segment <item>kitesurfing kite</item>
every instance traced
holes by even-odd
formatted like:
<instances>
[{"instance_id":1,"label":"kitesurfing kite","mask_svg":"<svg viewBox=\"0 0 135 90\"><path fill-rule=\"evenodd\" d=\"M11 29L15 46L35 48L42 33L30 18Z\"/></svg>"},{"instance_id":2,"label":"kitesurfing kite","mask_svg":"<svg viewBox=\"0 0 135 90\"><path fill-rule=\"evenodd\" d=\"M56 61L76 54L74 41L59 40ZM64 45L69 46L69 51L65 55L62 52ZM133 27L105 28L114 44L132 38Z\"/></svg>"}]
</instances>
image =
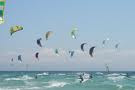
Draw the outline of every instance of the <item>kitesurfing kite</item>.
<instances>
[{"instance_id":1,"label":"kitesurfing kite","mask_svg":"<svg viewBox=\"0 0 135 90\"><path fill-rule=\"evenodd\" d=\"M82 43L81 45L81 49L84 53L84 45L88 43Z\"/></svg>"},{"instance_id":2,"label":"kitesurfing kite","mask_svg":"<svg viewBox=\"0 0 135 90\"><path fill-rule=\"evenodd\" d=\"M69 51L70 57L72 58L75 52L73 51Z\"/></svg>"},{"instance_id":3,"label":"kitesurfing kite","mask_svg":"<svg viewBox=\"0 0 135 90\"><path fill-rule=\"evenodd\" d=\"M10 66L14 66L13 61L14 61L13 57L11 60L12 64L11 62Z\"/></svg>"},{"instance_id":4,"label":"kitesurfing kite","mask_svg":"<svg viewBox=\"0 0 135 90\"><path fill-rule=\"evenodd\" d=\"M40 39L37 39L37 46L38 44L41 48L42 46L41 42L42 38L38 38Z\"/></svg>"},{"instance_id":5,"label":"kitesurfing kite","mask_svg":"<svg viewBox=\"0 0 135 90\"><path fill-rule=\"evenodd\" d=\"M18 55L18 61L22 62L22 58L21 55Z\"/></svg>"},{"instance_id":6,"label":"kitesurfing kite","mask_svg":"<svg viewBox=\"0 0 135 90\"><path fill-rule=\"evenodd\" d=\"M78 31L78 27L77 29L76 27L72 29L71 33L71 37L74 39L76 39L76 32Z\"/></svg>"},{"instance_id":7,"label":"kitesurfing kite","mask_svg":"<svg viewBox=\"0 0 135 90\"><path fill-rule=\"evenodd\" d=\"M0 24L4 23L4 14L5 4L5 0L0 0Z\"/></svg>"},{"instance_id":8,"label":"kitesurfing kite","mask_svg":"<svg viewBox=\"0 0 135 90\"><path fill-rule=\"evenodd\" d=\"M95 46L94 46L90 48L89 53L92 58L93 56L93 51L94 53Z\"/></svg>"},{"instance_id":9,"label":"kitesurfing kite","mask_svg":"<svg viewBox=\"0 0 135 90\"><path fill-rule=\"evenodd\" d=\"M59 52L58 49L55 49L55 54L57 54L58 56Z\"/></svg>"},{"instance_id":10,"label":"kitesurfing kite","mask_svg":"<svg viewBox=\"0 0 135 90\"><path fill-rule=\"evenodd\" d=\"M38 51L35 55L36 59L40 60L39 59L38 55L39 57L39 53Z\"/></svg>"},{"instance_id":11,"label":"kitesurfing kite","mask_svg":"<svg viewBox=\"0 0 135 90\"><path fill-rule=\"evenodd\" d=\"M106 41L107 40L103 40L102 44L105 45Z\"/></svg>"},{"instance_id":12,"label":"kitesurfing kite","mask_svg":"<svg viewBox=\"0 0 135 90\"><path fill-rule=\"evenodd\" d=\"M10 35L12 36L13 33L23 30L23 27L18 25L14 26L13 25L10 29Z\"/></svg>"},{"instance_id":13,"label":"kitesurfing kite","mask_svg":"<svg viewBox=\"0 0 135 90\"><path fill-rule=\"evenodd\" d=\"M116 49L119 48L119 44L121 43L117 43L115 46Z\"/></svg>"},{"instance_id":14,"label":"kitesurfing kite","mask_svg":"<svg viewBox=\"0 0 135 90\"><path fill-rule=\"evenodd\" d=\"M46 36L46 40L48 40L48 38L54 33L52 31L48 31L45 36Z\"/></svg>"},{"instance_id":15,"label":"kitesurfing kite","mask_svg":"<svg viewBox=\"0 0 135 90\"><path fill-rule=\"evenodd\" d=\"M104 45L107 44L105 43L111 39L108 38L102 41L103 46Z\"/></svg>"},{"instance_id":16,"label":"kitesurfing kite","mask_svg":"<svg viewBox=\"0 0 135 90\"><path fill-rule=\"evenodd\" d=\"M11 62L13 62L14 61L12 57Z\"/></svg>"}]
</instances>

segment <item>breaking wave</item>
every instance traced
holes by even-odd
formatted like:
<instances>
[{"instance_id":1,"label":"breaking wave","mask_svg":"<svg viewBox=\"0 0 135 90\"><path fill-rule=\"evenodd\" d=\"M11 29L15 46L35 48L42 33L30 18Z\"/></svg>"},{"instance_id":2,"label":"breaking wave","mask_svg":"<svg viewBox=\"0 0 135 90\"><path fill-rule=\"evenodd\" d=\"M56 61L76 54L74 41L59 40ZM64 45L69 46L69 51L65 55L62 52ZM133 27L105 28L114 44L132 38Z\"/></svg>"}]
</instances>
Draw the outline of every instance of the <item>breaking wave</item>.
<instances>
[{"instance_id":1,"label":"breaking wave","mask_svg":"<svg viewBox=\"0 0 135 90\"><path fill-rule=\"evenodd\" d=\"M4 79L7 81L14 80L29 80L34 79L34 78L27 75L23 75L22 77L14 78L8 78Z\"/></svg>"},{"instance_id":2,"label":"breaking wave","mask_svg":"<svg viewBox=\"0 0 135 90\"><path fill-rule=\"evenodd\" d=\"M49 83L49 85L44 87L48 88L59 87L63 87L68 84L70 84L65 82L52 81L47 83Z\"/></svg>"}]
</instances>

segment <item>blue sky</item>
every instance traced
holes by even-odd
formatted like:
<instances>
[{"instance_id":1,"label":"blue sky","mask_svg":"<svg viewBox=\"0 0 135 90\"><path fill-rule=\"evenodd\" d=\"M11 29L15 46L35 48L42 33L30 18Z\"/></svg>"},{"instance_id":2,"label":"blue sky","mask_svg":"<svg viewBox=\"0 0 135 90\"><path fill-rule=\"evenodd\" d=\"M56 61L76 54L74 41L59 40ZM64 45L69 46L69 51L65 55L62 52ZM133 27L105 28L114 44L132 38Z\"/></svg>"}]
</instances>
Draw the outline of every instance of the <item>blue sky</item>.
<instances>
[{"instance_id":1,"label":"blue sky","mask_svg":"<svg viewBox=\"0 0 135 90\"><path fill-rule=\"evenodd\" d=\"M5 17L5 23L0 25L0 38L0 70L26 70L25 65L29 63L29 70L104 70L104 64L107 63L110 67L111 70L135 70L135 44L134 40L135 36L134 37L135 31L135 12L134 0L115 0L111 1L107 0L6 0ZM10 27L15 25L22 25L24 28L24 30L16 33L11 37L9 33ZM73 26L75 26L78 28L77 39L75 40L70 37L70 32ZM94 54L96 56L92 59L87 53L89 48L94 45L98 46L97 47ZM53 36L47 41L45 41L45 33L50 30L54 32ZM42 42L44 47L40 49L36 44L36 38L43 38ZM87 42L86 50L85 54L80 51L80 43ZM76 52L75 56L71 59L67 54L67 50L75 50ZM61 48L61 56L55 56L52 51L56 48ZM18 63L17 58L18 53L23 55L23 63ZM40 61L38 62L34 57L35 52L40 51ZM107 38L110 38L105 47L102 47L102 41ZM114 49L114 45L120 41L120 47L117 51ZM12 57L16 60L13 67L10 66L11 62L10 61Z\"/></svg>"}]
</instances>

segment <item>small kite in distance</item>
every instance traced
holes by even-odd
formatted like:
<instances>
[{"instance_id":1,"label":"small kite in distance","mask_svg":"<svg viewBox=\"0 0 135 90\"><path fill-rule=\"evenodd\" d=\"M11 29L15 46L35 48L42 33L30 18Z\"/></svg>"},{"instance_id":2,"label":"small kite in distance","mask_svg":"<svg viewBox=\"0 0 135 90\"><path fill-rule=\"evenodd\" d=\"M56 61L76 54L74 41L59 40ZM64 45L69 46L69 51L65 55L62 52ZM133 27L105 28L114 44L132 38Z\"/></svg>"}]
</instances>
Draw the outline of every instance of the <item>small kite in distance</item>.
<instances>
[{"instance_id":1,"label":"small kite in distance","mask_svg":"<svg viewBox=\"0 0 135 90\"><path fill-rule=\"evenodd\" d=\"M92 58L93 56L93 51L94 53L95 46L94 46L90 48L89 53Z\"/></svg>"}]
</instances>

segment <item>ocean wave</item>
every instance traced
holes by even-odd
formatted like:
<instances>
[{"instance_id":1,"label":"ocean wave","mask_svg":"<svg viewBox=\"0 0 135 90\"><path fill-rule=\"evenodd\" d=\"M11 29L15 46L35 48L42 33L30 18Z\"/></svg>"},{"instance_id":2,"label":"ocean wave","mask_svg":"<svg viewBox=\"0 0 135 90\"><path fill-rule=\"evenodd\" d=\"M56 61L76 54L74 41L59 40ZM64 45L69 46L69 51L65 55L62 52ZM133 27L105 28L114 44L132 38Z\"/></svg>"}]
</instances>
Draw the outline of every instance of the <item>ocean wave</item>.
<instances>
[{"instance_id":1,"label":"ocean wave","mask_svg":"<svg viewBox=\"0 0 135 90\"><path fill-rule=\"evenodd\" d=\"M113 81L116 82L124 79L126 77L124 76L111 76L113 77L108 77L108 79Z\"/></svg>"},{"instance_id":2,"label":"ocean wave","mask_svg":"<svg viewBox=\"0 0 135 90\"><path fill-rule=\"evenodd\" d=\"M126 76L128 74L124 73L120 73L120 75Z\"/></svg>"},{"instance_id":3,"label":"ocean wave","mask_svg":"<svg viewBox=\"0 0 135 90\"><path fill-rule=\"evenodd\" d=\"M67 74L61 73L57 74L61 76L63 76Z\"/></svg>"},{"instance_id":4,"label":"ocean wave","mask_svg":"<svg viewBox=\"0 0 135 90\"><path fill-rule=\"evenodd\" d=\"M29 80L34 79L34 78L27 75L23 75L22 77L14 78L8 78L4 79L7 81L14 80Z\"/></svg>"},{"instance_id":5,"label":"ocean wave","mask_svg":"<svg viewBox=\"0 0 135 90\"><path fill-rule=\"evenodd\" d=\"M113 74L109 74L106 76L120 76L120 74L116 73L111 73Z\"/></svg>"},{"instance_id":6,"label":"ocean wave","mask_svg":"<svg viewBox=\"0 0 135 90\"><path fill-rule=\"evenodd\" d=\"M82 74L82 72L78 72L75 74L80 75Z\"/></svg>"},{"instance_id":7,"label":"ocean wave","mask_svg":"<svg viewBox=\"0 0 135 90\"><path fill-rule=\"evenodd\" d=\"M124 88L123 87L123 85L117 84L116 87L118 87L120 89Z\"/></svg>"},{"instance_id":8,"label":"ocean wave","mask_svg":"<svg viewBox=\"0 0 135 90\"><path fill-rule=\"evenodd\" d=\"M49 85L44 87L48 88L61 87L63 87L68 84L70 83L64 82L52 81L47 83L49 83Z\"/></svg>"},{"instance_id":9,"label":"ocean wave","mask_svg":"<svg viewBox=\"0 0 135 90\"><path fill-rule=\"evenodd\" d=\"M46 72L37 74L39 76L46 76L50 74Z\"/></svg>"},{"instance_id":10,"label":"ocean wave","mask_svg":"<svg viewBox=\"0 0 135 90\"><path fill-rule=\"evenodd\" d=\"M35 89L38 90L42 88L39 87L30 87L25 89L33 90Z\"/></svg>"},{"instance_id":11,"label":"ocean wave","mask_svg":"<svg viewBox=\"0 0 135 90\"><path fill-rule=\"evenodd\" d=\"M11 89L9 88L0 88L0 90L20 90L20 88Z\"/></svg>"},{"instance_id":12,"label":"ocean wave","mask_svg":"<svg viewBox=\"0 0 135 90\"><path fill-rule=\"evenodd\" d=\"M97 75L102 75L104 74L100 72L96 72Z\"/></svg>"},{"instance_id":13,"label":"ocean wave","mask_svg":"<svg viewBox=\"0 0 135 90\"><path fill-rule=\"evenodd\" d=\"M135 76L129 76L134 79L135 79Z\"/></svg>"}]
</instances>

